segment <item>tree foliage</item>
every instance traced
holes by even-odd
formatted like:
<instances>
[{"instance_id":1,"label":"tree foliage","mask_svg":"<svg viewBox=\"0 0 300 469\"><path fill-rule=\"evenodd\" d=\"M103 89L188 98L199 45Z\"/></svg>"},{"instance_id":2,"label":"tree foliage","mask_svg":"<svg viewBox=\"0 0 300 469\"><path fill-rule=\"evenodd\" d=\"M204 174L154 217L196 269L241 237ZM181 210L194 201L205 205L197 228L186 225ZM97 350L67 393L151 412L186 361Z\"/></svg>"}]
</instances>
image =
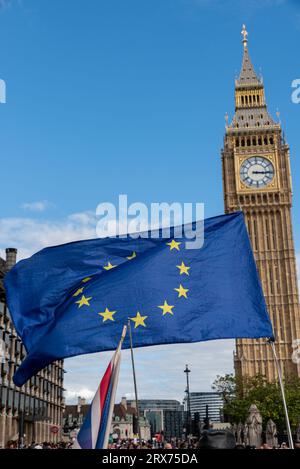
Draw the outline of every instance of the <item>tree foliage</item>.
<instances>
[{"instance_id":1,"label":"tree foliage","mask_svg":"<svg viewBox=\"0 0 300 469\"><path fill-rule=\"evenodd\" d=\"M217 376L212 388L222 396L224 403L224 414L231 423L245 422L247 418L250 405L256 404L262 416L264 427L270 418L276 423L278 430L282 431L286 428L283 404L280 389L278 383L269 383L264 376L260 375L240 381L232 375L227 375L223 376ZM292 429L295 430L300 421L300 378L290 378L285 381L285 392L290 421Z\"/></svg>"}]
</instances>

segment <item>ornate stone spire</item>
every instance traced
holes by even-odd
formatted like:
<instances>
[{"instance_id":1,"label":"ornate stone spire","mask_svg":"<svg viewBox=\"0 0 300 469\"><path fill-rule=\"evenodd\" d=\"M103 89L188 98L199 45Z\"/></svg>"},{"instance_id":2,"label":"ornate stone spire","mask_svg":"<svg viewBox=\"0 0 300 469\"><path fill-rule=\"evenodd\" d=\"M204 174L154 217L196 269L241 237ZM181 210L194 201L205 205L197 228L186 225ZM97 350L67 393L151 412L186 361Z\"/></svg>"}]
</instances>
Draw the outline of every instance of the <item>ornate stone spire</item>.
<instances>
[{"instance_id":1,"label":"ornate stone spire","mask_svg":"<svg viewBox=\"0 0 300 469\"><path fill-rule=\"evenodd\" d=\"M243 62L241 71L239 77L235 82L235 114L230 125L226 125L227 130L234 129L247 129L270 126L274 126L276 124L268 112L266 104L264 85L262 80L257 75L249 56L248 45L248 33L244 24L241 34L242 34L243 52Z\"/></svg>"},{"instance_id":2,"label":"ornate stone spire","mask_svg":"<svg viewBox=\"0 0 300 469\"><path fill-rule=\"evenodd\" d=\"M261 81L257 76L250 58L248 48L248 33L244 24L243 28L241 33L243 37L243 41L244 51L242 67L240 75L237 81L237 85L243 86L248 85L252 85L250 84L256 85L261 83Z\"/></svg>"}]
</instances>

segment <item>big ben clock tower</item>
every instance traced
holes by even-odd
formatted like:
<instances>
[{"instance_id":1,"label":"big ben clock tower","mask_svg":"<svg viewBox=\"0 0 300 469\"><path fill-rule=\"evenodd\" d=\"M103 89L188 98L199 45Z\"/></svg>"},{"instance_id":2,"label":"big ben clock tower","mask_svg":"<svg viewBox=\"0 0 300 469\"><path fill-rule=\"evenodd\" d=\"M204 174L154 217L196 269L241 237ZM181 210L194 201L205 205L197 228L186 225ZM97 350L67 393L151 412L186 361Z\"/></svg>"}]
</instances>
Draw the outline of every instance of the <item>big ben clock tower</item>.
<instances>
[{"instance_id":1,"label":"big ben clock tower","mask_svg":"<svg viewBox=\"0 0 300 469\"><path fill-rule=\"evenodd\" d=\"M222 156L225 209L227 213L243 209L245 217L276 338L276 347L282 369L285 375L300 376L300 364L292 358L294 341L300 338L300 313L295 254L292 230L291 210L292 202L292 189L289 148L284 139L281 125L272 119L267 109L263 80L257 76L249 56L247 32L244 25L242 33L243 37L243 61L241 73L235 84L235 114L231 123L227 122ZM259 373L265 375L270 382L277 378L273 357L269 345L263 340L242 339L236 341L235 368L237 376L253 376Z\"/></svg>"}]
</instances>

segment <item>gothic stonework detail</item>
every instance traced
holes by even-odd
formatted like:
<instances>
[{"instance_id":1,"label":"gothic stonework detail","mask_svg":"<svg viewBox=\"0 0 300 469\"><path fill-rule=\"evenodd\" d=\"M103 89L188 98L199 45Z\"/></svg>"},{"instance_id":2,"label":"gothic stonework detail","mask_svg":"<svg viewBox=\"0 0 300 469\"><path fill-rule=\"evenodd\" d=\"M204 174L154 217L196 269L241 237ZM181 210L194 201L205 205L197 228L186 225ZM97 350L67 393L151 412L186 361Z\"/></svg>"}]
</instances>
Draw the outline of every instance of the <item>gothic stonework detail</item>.
<instances>
[{"instance_id":1,"label":"gothic stonework detail","mask_svg":"<svg viewBox=\"0 0 300 469\"><path fill-rule=\"evenodd\" d=\"M235 84L235 114L231 123L227 122L222 159L225 213L243 210L262 283L266 300L276 336L276 347L284 375L300 375L300 363L292 359L295 341L300 338L300 315L295 253L292 228L291 210L292 204L292 186L289 147L285 140L280 123L276 122L270 115L267 108L263 80L256 74L249 55L247 32L243 26L243 61L241 73ZM253 376L259 373L264 375L272 382L277 376L271 352L265 340L243 340L236 341L235 370L238 376Z\"/></svg>"},{"instance_id":2,"label":"gothic stonework detail","mask_svg":"<svg viewBox=\"0 0 300 469\"><path fill-rule=\"evenodd\" d=\"M64 374L63 361L56 361L31 378L20 388L13 383L13 376L17 368L26 355L25 347L18 336L11 319L6 303L5 293L2 281L6 272L12 268L16 262L17 253L16 249L8 248L6 252L6 261L0 257L0 343L2 347L0 359L0 449L5 447L9 440L23 444L30 445L33 441L40 442L47 441L56 442L61 439L62 412L64 407L63 386Z\"/></svg>"}]
</instances>

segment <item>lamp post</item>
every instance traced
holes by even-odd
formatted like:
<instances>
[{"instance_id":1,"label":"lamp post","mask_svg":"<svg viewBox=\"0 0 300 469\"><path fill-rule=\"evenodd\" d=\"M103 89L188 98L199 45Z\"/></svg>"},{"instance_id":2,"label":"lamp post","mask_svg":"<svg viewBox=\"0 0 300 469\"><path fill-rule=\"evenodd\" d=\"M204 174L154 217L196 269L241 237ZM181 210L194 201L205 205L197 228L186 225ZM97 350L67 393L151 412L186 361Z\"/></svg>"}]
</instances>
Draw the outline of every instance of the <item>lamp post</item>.
<instances>
[{"instance_id":1,"label":"lamp post","mask_svg":"<svg viewBox=\"0 0 300 469\"><path fill-rule=\"evenodd\" d=\"M187 423L186 428L187 426L186 432L188 436L191 432L191 411L190 398L189 379L189 374L191 371L188 366L187 364L184 372L186 375L186 380L187 388L186 386L187 402Z\"/></svg>"},{"instance_id":2,"label":"lamp post","mask_svg":"<svg viewBox=\"0 0 300 469\"><path fill-rule=\"evenodd\" d=\"M204 425L203 429L205 430L209 430L210 425L209 418L209 407L210 406L206 405L206 415L204 419Z\"/></svg>"}]
</instances>

